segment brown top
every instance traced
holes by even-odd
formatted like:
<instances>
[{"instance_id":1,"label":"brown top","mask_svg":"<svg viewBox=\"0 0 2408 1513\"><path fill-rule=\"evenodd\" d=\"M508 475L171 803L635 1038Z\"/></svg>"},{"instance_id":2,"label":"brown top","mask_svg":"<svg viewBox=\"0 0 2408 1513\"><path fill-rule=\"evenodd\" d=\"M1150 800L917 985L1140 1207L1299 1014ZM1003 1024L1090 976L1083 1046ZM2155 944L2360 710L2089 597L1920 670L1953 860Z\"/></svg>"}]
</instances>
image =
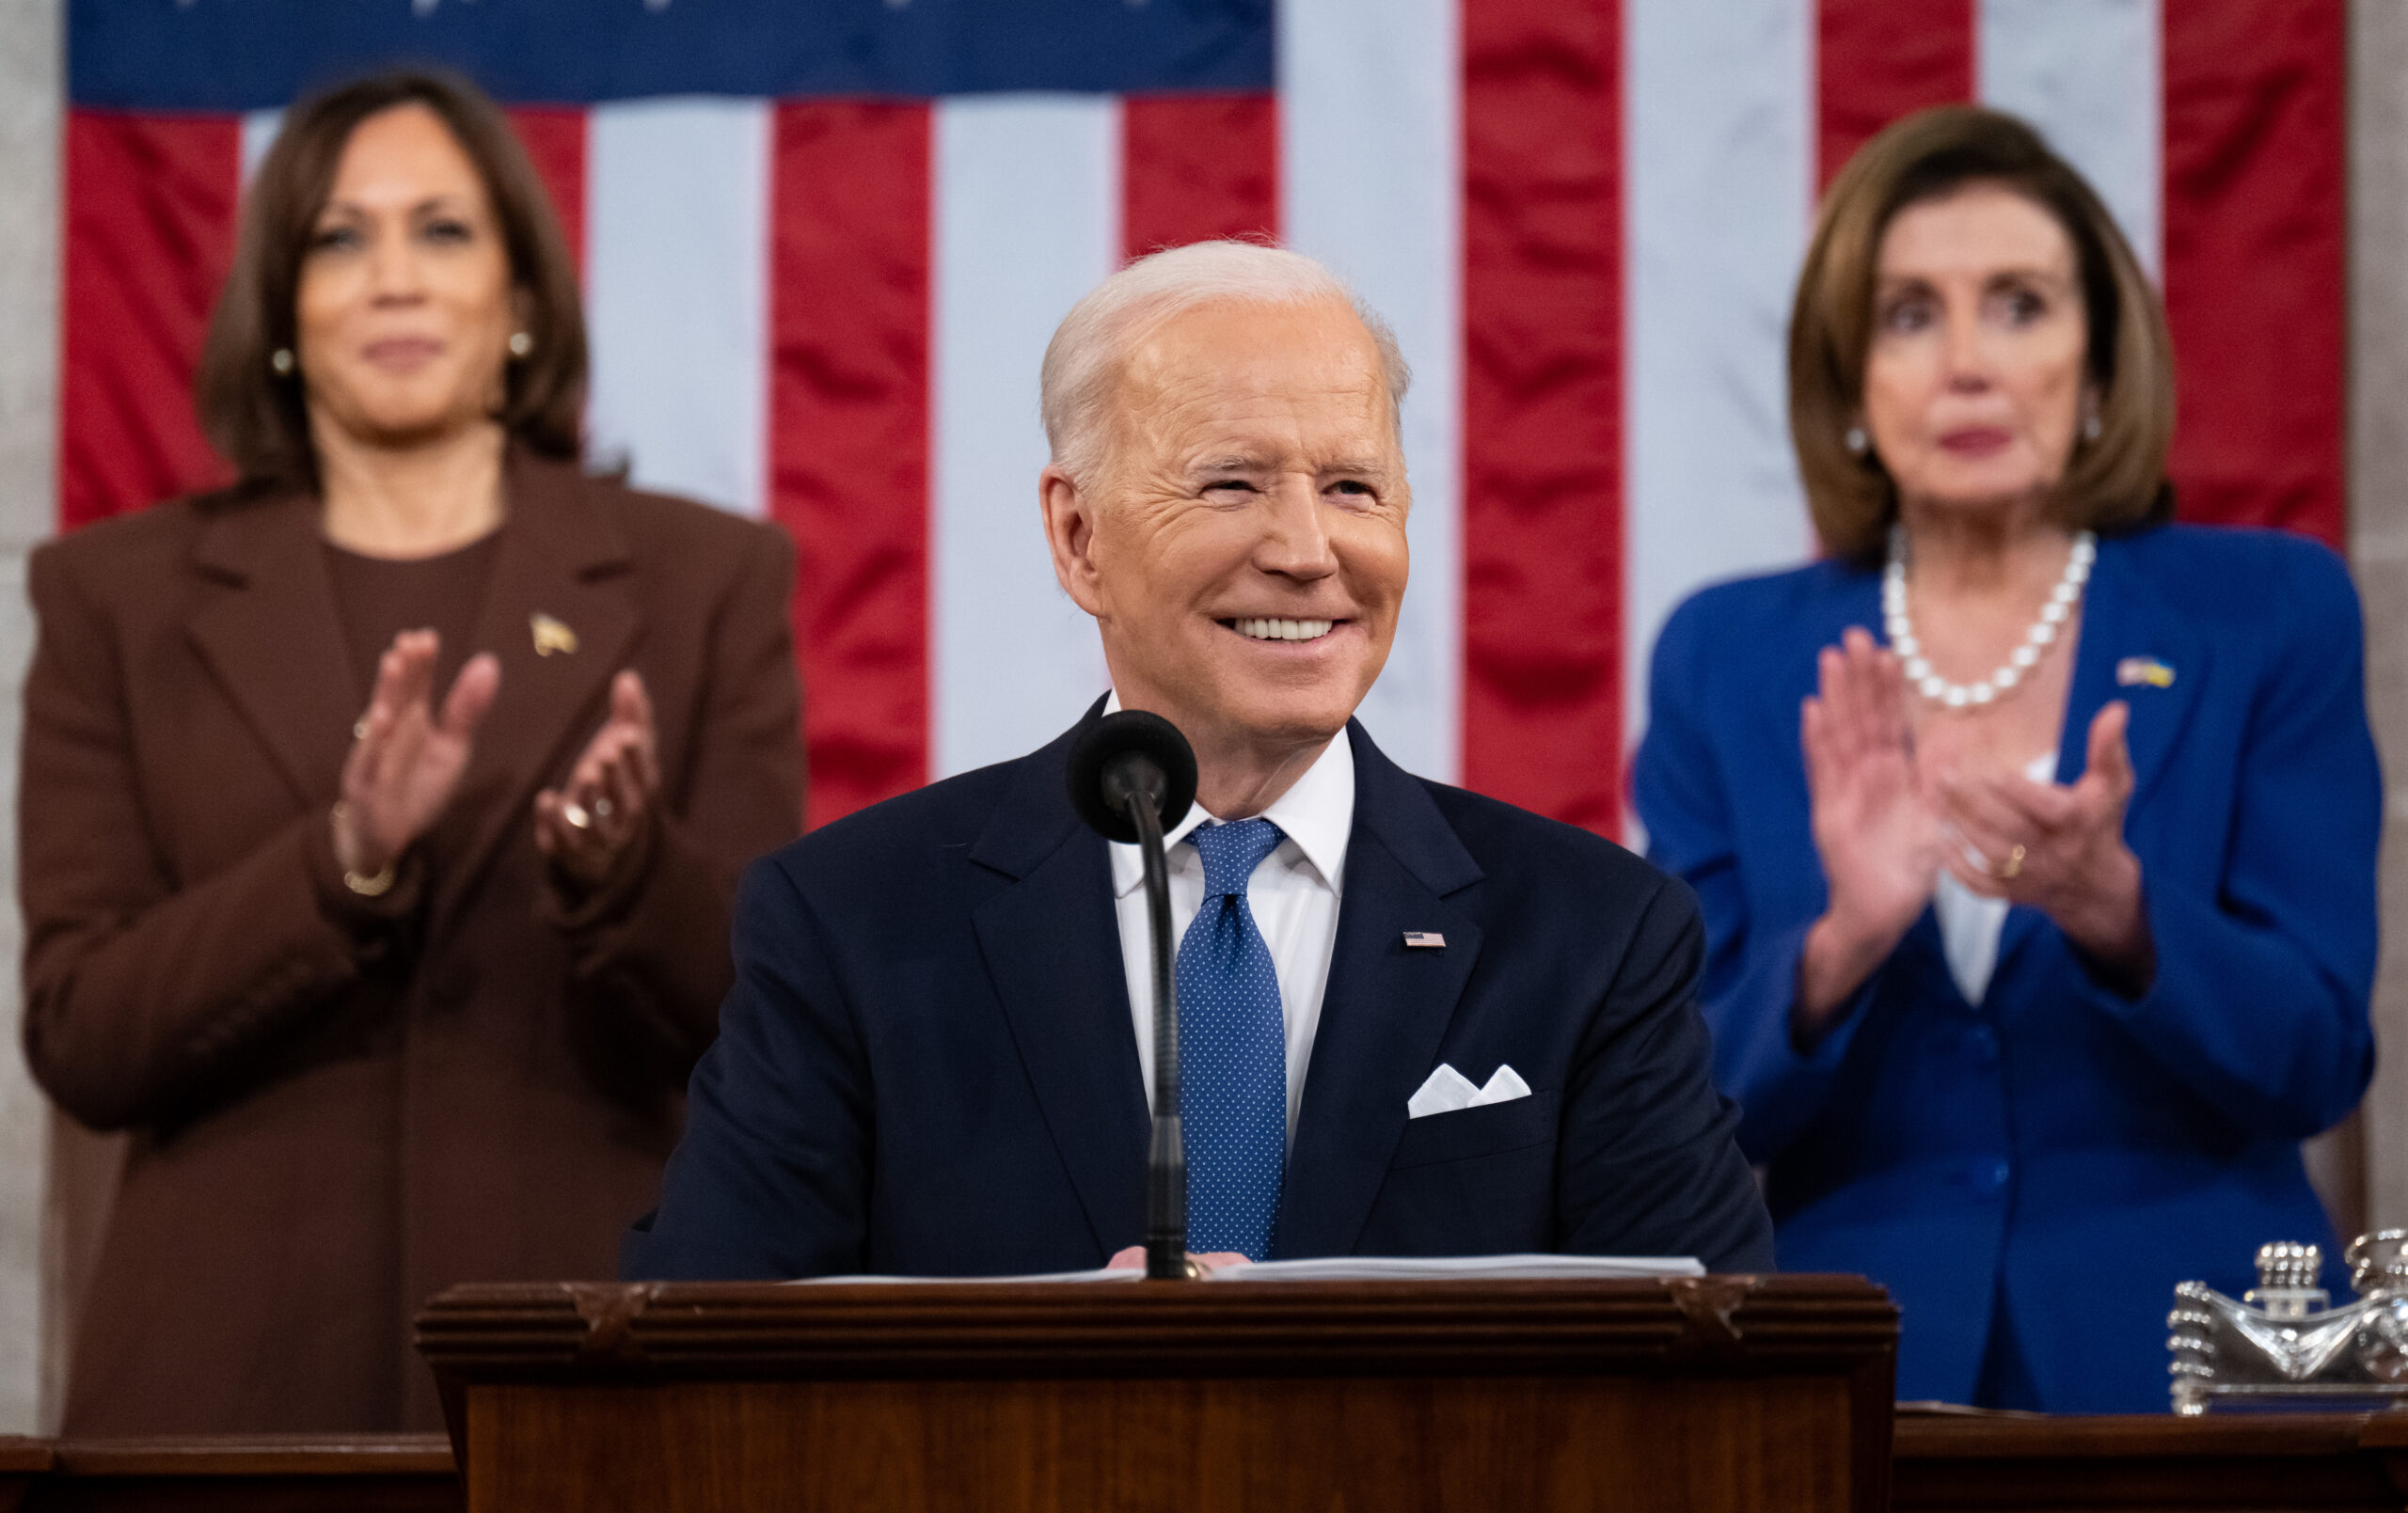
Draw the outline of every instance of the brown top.
<instances>
[{"instance_id":1,"label":"brown top","mask_svg":"<svg viewBox=\"0 0 2408 1513\"><path fill-rule=\"evenodd\" d=\"M441 637L434 684L438 701L472 651L475 632L502 535L496 529L466 546L432 557L401 559L373 557L323 543L335 601L357 677L360 704L364 709L374 686L377 663L397 635L405 630L433 629Z\"/></svg>"},{"instance_id":2,"label":"brown top","mask_svg":"<svg viewBox=\"0 0 2408 1513\"><path fill-rule=\"evenodd\" d=\"M610 1277L624 1227L647 1208L682 1123L684 1084L732 978L727 935L737 872L799 831L799 706L787 611L794 556L782 531L514 452L470 644L497 654L502 679L450 810L393 890L367 900L343 886L326 818L365 697L312 497L214 496L87 527L36 550L29 577L40 635L26 686L18 836L26 932L23 1034L33 1074L59 1106L88 1126L131 1132L123 1177L78 1325L64 1416L72 1436L378 1431L440 1426L432 1379L408 1347L410 1319L435 1291L472 1280ZM532 841L532 796L562 778L606 717L610 679L626 667L642 673L659 726L661 800L625 886L562 899ZM390 638L360 612L358 638Z\"/></svg>"}]
</instances>

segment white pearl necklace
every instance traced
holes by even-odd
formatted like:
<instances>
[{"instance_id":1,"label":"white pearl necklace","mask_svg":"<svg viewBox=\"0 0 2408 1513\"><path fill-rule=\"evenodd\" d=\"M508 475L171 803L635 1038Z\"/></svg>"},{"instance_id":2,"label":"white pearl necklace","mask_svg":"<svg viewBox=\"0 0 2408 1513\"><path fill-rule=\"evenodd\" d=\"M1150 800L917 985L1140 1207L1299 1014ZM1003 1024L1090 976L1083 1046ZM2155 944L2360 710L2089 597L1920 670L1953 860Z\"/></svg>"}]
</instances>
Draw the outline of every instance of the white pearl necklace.
<instances>
[{"instance_id":1,"label":"white pearl necklace","mask_svg":"<svg viewBox=\"0 0 2408 1513\"><path fill-rule=\"evenodd\" d=\"M1882 587L1885 629L1891 648L1902 660L1906 680L1925 698L1953 710L1988 704L2015 686L2037 662L2078 606L2096 557L2096 537L2089 529L2076 532L2063 574L2036 620L2004 665L1987 678L1966 685L1953 684L1936 674L1914 635L1908 610L1906 533L1902 524L1892 527Z\"/></svg>"}]
</instances>

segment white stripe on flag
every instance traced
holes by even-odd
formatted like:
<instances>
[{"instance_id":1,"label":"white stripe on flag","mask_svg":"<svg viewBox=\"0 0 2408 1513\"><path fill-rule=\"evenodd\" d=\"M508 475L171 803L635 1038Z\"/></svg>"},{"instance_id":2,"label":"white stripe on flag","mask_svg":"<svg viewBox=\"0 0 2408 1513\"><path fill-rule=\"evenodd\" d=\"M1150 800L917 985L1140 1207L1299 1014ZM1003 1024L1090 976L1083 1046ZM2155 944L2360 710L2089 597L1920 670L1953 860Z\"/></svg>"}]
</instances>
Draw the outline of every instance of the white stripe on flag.
<instances>
[{"instance_id":1,"label":"white stripe on flag","mask_svg":"<svg viewBox=\"0 0 2408 1513\"><path fill-rule=\"evenodd\" d=\"M246 188L256 173L261 162L280 133L284 112L280 109L263 109L245 113L241 119L240 167L242 185Z\"/></svg>"},{"instance_id":2,"label":"white stripe on flag","mask_svg":"<svg viewBox=\"0 0 2408 1513\"><path fill-rule=\"evenodd\" d=\"M2110 208L2146 267L2155 276L2162 267L2162 83L2160 15L2157 0L1980 0L1976 46L1979 95L1984 102L2028 119L2087 178Z\"/></svg>"},{"instance_id":3,"label":"white stripe on flag","mask_svg":"<svg viewBox=\"0 0 2408 1513\"><path fill-rule=\"evenodd\" d=\"M1682 598L1706 582L1798 562L1812 540L1786 426L1785 325L1814 207L1814 7L1792 0L1728 0L1707 8L1687 0L1632 0L1627 8L1626 409L1625 732L1634 745L1645 727L1648 657L1664 619Z\"/></svg>"},{"instance_id":4,"label":"white stripe on flag","mask_svg":"<svg viewBox=\"0 0 2408 1513\"><path fill-rule=\"evenodd\" d=\"M1414 501L1410 521L1411 582L1389 662L1360 713L1387 755L1413 772L1451 781L1461 768L1461 263L1460 44L1455 0L1314 0L1278 7L1282 219L1288 243L1339 272L1391 324L1414 372L1403 416L1404 445Z\"/></svg>"},{"instance_id":5,"label":"white stripe on flag","mask_svg":"<svg viewBox=\"0 0 2408 1513\"><path fill-rule=\"evenodd\" d=\"M680 98L600 105L589 116L586 236L586 305L593 362L588 424L598 458L625 454L638 486L672 491L753 517L765 514L767 495L768 277L770 106L757 100Z\"/></svg>"},{"instance_id":6,"label":"white stripe on flag","mask_svg":"<svg viewBox=\"0 0 2408 1513\"><path fill-rule=\"evenodd\" d=\"M932 414L932 778L1022 755L1058 735L1106 686L1095 623L1058 588L1040 526L1037 478L1049 458L1038 409L1040 359L1055 326L1073 304L1117 266L1121 219L1120 118L1117 100L1097 97L1009 95L946 99L934 106Z\"/></svg>"}]
</instances>

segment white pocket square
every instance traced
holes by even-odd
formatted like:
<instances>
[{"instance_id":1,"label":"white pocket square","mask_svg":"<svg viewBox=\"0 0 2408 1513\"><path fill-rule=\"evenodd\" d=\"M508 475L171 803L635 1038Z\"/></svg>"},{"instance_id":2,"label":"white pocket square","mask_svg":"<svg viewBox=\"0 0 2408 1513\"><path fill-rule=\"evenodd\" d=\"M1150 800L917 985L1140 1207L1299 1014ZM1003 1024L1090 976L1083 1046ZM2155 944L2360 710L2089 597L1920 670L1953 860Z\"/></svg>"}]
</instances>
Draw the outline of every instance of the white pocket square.
<instances>
[{"instance_id":1,"label":"white pocket square","mask_svg":"<svg viewBox=\"0 0 2408 1513\"><path fill-rule=\"evenodd\" d=\"M1529 1096L1529 1087L1511 1066L1500 1064L1484 1087L1477 1086L1449 1064L1441 1064L1408 1102L1408 1114L1413 1119Z\"/></svg>"}]
</instances>

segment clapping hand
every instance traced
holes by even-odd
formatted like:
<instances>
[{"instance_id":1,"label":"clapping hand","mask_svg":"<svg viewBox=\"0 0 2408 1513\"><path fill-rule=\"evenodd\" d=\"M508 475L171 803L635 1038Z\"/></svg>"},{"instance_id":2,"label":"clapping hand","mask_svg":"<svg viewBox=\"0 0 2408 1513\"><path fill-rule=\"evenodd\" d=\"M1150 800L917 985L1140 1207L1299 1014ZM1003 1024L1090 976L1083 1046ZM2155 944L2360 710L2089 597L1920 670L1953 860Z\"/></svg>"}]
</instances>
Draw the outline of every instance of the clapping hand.
<instances>
[{"instance_id":1,"label":"clapping hand","mask_svg":"<svg viewBox=\"0 0 2408 1513\"><path fill-rule=\"evenodd\" d=\"M611 683L610 717L581 752L567 780L560 788L544 790L534 800L535 838L539 851L578 883L590 888L601 883L643 827L659 791L657 733L653 711L640 674L623 670Z\"/></svg>"},{"instance_id":2,"label":"clapping hand","mask_svg":"<svg viewBox=\"0 0 2408 1513\"><path fill-rule=\"evenodd\" d=\"M1828 883L1828 906L1810 935L1800 970L1797 1027L1810 1035L1877 968L1929 903L1945 853L1946 842L1917 768L1903 674L1897 657L1876 644L1864 629L1852 627L1819 657L1819 693L1803 701L1800 726L1814 837Z\"/></svg>"},{"instance_id":3,"label":"clapping hand","mask_svg":"<svg viewBox=\"0 0 2408 1513\"><path fill-rule=\"evenodd\" d=\"M2036 781L2018 774L1949 773L1937 780L1940 812L1963 843L1949 850L1945 864L1970 890L2041 909L2076 943L2137 991L2154 977L2154 954L2144 911L2141 865L2123 839L2123 818L2134 781L2127 742L2129 706L2118 701L2102 707L2088 730L2085 773L2070 786Z\"/></svg>"},{"instance_id":4,"label":"clapping hand","mask_svg":"<svg viewBox=\"0 0 2408 1513\"><path fill-rule=\"evenodd\" d=\"M470 658L456 676L437 714L432 703L434 670L440 650L438 634L429 629L401 632L380 658L376 685L342 771L333 823L335 855L346 874L364 878L384 875L437 819L454 795L470 756L475 733L498 695L499 662L489 653Z\"/></svg>"}]
</instances>

